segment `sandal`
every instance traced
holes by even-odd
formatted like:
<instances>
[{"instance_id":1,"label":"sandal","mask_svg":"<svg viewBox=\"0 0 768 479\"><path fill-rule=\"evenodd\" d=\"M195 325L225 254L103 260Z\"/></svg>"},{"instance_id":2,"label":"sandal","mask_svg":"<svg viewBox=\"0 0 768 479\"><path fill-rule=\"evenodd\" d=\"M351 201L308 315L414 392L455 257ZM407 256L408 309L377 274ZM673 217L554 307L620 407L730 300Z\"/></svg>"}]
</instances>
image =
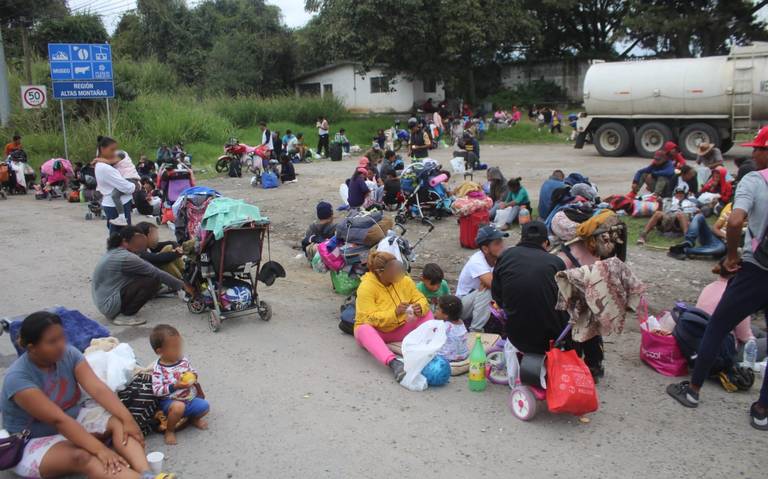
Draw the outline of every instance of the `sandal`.
<instances>
[{"instance_id":1,"label":"sandal","mask_svg":"<svg viewBox=\"0 0 768 479\"><path fill-rule=\"evenodd\" d=\"M768 431L768 413L764 410L763 414L757 411L757 402L752 404L750 411L750 425L754 428L763 431Z\"/></svg>"},{"instance_id":2,"label":"sandal","mask_svg":"<svg viewBox=\"0 0 768 479\"><path fill-rule=\"evenodd\" d=\"M667 393L685 407L692 408L698 407L698 400L699 402L698 394L690 389L690 381L682 381L684 382L669 385L666 389Z\"/></svg>"}]
</instances>

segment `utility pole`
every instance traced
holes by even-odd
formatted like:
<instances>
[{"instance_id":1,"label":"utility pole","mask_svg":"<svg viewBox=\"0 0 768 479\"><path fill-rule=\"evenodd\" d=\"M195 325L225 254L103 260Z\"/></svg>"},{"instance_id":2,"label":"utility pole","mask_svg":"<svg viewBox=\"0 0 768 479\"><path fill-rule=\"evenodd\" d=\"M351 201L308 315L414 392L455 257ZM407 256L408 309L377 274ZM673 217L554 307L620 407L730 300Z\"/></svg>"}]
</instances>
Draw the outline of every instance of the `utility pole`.
<instances>
[{"instance_id":1,"label":"utility pole","mask_svg":"<svg viewBox=\"0 0 768 479\"><path fill-rule=\"evenodd\" d=\"M24 58L24 73L26 84L33 84L31 64L32 63L31 56L32 55L29 40L28 22L23 19L20 23L22 46Z\"/></svg>"},{"instance_id":2,"label":"utility pole","mask_svg":"<svg viewBox=\"0 0 768 479\"><path fill-rule=\"evenodd\" d=\"M10 114L10 103L8 79L8 71L6 63L2 35L2 30L0 27L0 126L5 127L9 126Z\"/></svg>"}]
</instances>

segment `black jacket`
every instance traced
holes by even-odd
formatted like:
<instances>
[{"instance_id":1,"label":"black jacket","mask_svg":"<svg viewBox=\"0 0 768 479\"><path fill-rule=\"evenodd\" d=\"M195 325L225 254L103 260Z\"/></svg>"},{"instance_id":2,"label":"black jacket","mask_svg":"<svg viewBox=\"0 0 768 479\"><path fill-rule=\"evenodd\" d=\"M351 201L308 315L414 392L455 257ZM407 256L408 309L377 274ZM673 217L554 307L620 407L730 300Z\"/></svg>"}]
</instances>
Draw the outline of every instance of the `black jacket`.
<instances>
[{"instance_id":1,"label":"black jacket","mask_svg":"<svg viewBox=\"0 0 768 479\"><path fill-rule=\"evenodd\" d=\"M564 262L558 257L548 253L538 246L522 244L507 250L502 254L494 268L492 287L492 297L505 311L508 317L507 326L508 338L517 349L523 352L543 354L548 349L549 341L557 338L569 322L567 312L554 310L559 293L555 280L555 273L566 269Z\"/></svg>"}]
</instances>

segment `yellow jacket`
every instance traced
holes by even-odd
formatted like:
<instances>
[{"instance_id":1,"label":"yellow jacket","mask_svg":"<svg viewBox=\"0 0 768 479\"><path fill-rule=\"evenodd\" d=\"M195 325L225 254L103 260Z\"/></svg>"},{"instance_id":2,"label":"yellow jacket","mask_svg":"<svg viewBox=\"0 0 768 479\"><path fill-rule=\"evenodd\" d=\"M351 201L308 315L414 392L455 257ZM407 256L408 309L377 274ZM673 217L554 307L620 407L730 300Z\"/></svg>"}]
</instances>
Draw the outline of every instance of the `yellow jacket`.
<instances>
[{"instance_id":1,"label":"yellow jacket","mask_svg":"<svg viewBox=\"0 0 768 479\"><path fill-rule=\"evenodd\" d=\"M419 304L424 313L429 311L429 304L425 297L417 288L413 280L407 275L397 282L387 287L383 285L373 273L368 272L363 277L357 291L355 327L364 324L369 324L381 332L390 332L406 323L406 314L396 315L395 310L400 303Z\"/></svg>"}]
</instances>

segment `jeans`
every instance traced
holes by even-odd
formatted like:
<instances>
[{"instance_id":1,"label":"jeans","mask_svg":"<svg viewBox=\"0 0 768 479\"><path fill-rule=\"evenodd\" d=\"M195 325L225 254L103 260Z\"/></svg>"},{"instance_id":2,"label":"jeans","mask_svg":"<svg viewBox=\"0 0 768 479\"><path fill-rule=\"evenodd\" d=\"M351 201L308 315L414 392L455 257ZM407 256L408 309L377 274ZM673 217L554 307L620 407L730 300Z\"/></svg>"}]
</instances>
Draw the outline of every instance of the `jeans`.
<instances>
[{"instance_id":1,"label":"jeans","mask_svg":"<svg viewBox=\"0 0 768 479\"><path fill-rule=\"evenodd\" d=\"M397 356L385 345L388 343L402 341L406 335L428 320L434 319L430 311L425 316L406 323L399 327L389 332L383 332L368 324L363 324L355 327L354 334L357 343L371 353L377 361L387 366Z\"/></svg>"},{"instance_id":2,"label":"jeans","mask_svg":"<svg viewBox=\"0 0 768 479\"><path fill-rule=\"evenodd\" d=\"M121 300L121 304L120 313L126 316L130 316L134 315L151 299L155 297L161 285L159 281L153 278L144 276L140 276L135 278L132 282L122 288L120 292Z\"/></svg>"},{"instance_id":3,"label":"jeans","mask_svg":"<svg viewBox=\"0 0 768 479\"><path fill-rule=\"evenodd\" d=\"M752 263L745 262L739 272L730 280L722 297L708 323L698 350L694 368L691 378L691 383L700 387L708 376L723 339L732 329L746 317L768 307L768 272ZM759 401L764 406L768 406L768 381L764 375Z\"/></svg>"},{"instance_id":4,"label":"jeans","mask_svg":"<svg viewBox=\"0 0 768 479\"><path fill-rule=\"evenodd\" d=\"M724 242L714 235L702 214L697 214L690 223L684 240L691 246L684 247L684 253L691 255L699 255L722 256L726 251L726 246ZM696 247L697 239L701 246Z\"/></svg>"},{"instance_id":5,"label":"jeans","mask_svg":"<svg viewBox=\"0 0 768 479\"><path fill-rule=\"evenodd\" d=\"M323 157L327 157L330 155L329 150L329 134L325 134L323 135L319 135L317 151L317 154Z\"/></svg>"},{"instance_id":6,"label":"jeans","mask_svg":"<svg viewBox=\"0 0 768 479\"><path fill-rule=\"evenodd\" d=\"M492 296L490 288L481 290L475 290L461 297L462 307L462 319L464 323L469 325L468 330L475 332L482 332L490 317L491 312L490 307Z\"/></svg>"},{"instance_id":7,"label":"jeans","mask_svg":"<svg viewBox=\"0 0 768 479\"><path fill-rule=\"evenodd\" d=\"M102 206L102 209L107 219L107 226L110 234L116 233L120 231L121 227L112 225L109 221L118 217L119 215L118 211L116 207ZM130 200L122 205L125 212L125 217L128 225L131 225L131 212L133 208L133 204Z\"/></svg>"}]
</instances>

